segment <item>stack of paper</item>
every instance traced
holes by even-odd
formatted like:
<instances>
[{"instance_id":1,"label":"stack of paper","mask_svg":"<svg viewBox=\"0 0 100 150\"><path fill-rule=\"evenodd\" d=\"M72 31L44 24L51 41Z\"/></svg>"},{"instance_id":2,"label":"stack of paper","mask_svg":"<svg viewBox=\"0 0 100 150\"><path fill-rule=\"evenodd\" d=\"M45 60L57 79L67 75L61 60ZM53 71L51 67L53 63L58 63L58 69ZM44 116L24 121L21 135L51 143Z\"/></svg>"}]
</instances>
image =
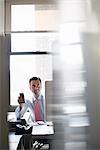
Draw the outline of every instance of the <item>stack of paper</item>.
<instances>
[{"instance_id":1,"label":"stack of paper","mask_svg":"<svg viewBox=\"0 0 100 150\"><path fill-rule=\"evenodd\" d=\"M44 124L40 125L33 126L32 135L45 135L54 134L54 130L52 125L47 125L45 124L43 125Z\"/></svg>"}]
</instances>

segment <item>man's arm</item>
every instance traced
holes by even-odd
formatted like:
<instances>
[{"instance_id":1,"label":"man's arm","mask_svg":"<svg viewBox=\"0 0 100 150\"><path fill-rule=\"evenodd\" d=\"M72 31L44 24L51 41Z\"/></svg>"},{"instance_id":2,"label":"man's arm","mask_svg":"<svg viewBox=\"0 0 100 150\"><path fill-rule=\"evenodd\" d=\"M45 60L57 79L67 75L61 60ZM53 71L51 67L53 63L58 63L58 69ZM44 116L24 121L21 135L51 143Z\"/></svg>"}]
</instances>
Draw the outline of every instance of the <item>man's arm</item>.
<instances>
[{"instance_id":1,"label":"man's arm","mask_svg":"<svg viewBox=\"0 0 100 150\"><path fill-rule=\"evenodd\" d=\"M22 93L21 92L19 98L18 96L18 101L19 105L15 110L16 117L17 119L21 119L26 111L28 107L26 103L25 104L24 94Z\"/></svg>"},{"instance_id":2,"label":"man's arm","mask_svg":"<svg viewBox=\"0 0 100 150\"><path fill-rule=\"evenodd\" d=\"M28 107L26 103L24 103L22 108L20 110L20 106L18 106L15 110L16 117L17 119L21 119L26 111Z\"/></svg>"}]
</instances>

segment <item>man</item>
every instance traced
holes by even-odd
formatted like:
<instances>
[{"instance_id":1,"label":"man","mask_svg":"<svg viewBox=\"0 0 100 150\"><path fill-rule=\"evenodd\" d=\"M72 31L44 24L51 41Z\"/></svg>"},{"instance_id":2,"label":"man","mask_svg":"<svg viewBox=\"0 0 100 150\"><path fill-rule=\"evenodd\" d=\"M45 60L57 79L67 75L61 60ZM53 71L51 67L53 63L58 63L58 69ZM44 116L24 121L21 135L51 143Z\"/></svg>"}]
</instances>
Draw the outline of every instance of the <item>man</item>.
<instances>
[{"instance_id":1,"label":"man","mask_svg":"<svg viewBox=\"0 0 100 150\"><path fill-rule=\"evenodd\" d=\"M27 100L25 102L24 94L22 93L21 92L19 98L18 96L18 101L19 105L16 109L15 111L17 119L21 119L25 113L28 109L30 110L31 114L32 121L45 121L45 106L44 108L45 102L43 96L41 93L42 83L41 84L41 79L37 77L33 77L29 79L29 87L31 91L33 94L32 99L31 101Z\"/></svg>"},{"instance_id":2,"label":"man","mask_svg":"<svg viewBox=\"0 0 100 150\"><path fill-rule=\"evenodd\" d=\"M33 101L25 100L23 92L22 94L21 92L19 98L18 96L18 101L19 105L16 109L15 111L17 119L21 119L27 110L30 110L31 114L32 121L45 121L45 108L44 106L45 104L43 96L41 93L42 84L41 83L41 79L37 77L33 77L29 79L29 87L32 93L33 93L32 100ZM29 150L32 149L32 146L35 141L32 139L32 135L31 134L27 134L22 136L17 147L17 150L21 150L23 147L25 150ZM37 141L41 144L41 140Z\"/></svg>"}]
</instances>

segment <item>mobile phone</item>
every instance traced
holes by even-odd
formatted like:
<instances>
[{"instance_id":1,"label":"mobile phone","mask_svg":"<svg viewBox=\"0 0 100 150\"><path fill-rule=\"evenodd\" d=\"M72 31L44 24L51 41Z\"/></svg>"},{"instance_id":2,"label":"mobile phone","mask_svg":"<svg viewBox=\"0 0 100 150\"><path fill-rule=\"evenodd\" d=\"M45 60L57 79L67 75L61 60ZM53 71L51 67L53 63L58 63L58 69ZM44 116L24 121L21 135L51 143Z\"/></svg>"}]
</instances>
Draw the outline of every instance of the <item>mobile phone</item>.
<instances>
[{"instance_id":1,"label":"mobile phone","mask_svg":"<svg viewBox=\"0 0 100 150\"><path fill-rule=\"evenodd\" d=\"M24 93L21 93L19 94L21 98L22 97L24 100Z\"/></svg>"}]
</instances>

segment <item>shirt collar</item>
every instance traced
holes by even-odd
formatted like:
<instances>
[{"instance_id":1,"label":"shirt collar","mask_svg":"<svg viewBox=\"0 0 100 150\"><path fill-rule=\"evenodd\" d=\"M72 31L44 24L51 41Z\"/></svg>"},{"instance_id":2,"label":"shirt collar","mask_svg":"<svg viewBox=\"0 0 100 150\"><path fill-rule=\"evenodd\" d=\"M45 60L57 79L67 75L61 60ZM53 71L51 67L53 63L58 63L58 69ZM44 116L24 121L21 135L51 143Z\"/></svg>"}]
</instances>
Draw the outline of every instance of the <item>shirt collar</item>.
<instances>
[{"instance_id":1,"label":"shirt collar","mask_svg":"<svg viewBox=\"0 0 100 150\"><path fill-rule=\"evenodd\" d=\"M32 97L32 101L35 101L36 99L34 95ZM41 98L41 95L39 95L38 100L42 99Z\"/></svg>"}]
</instances>

